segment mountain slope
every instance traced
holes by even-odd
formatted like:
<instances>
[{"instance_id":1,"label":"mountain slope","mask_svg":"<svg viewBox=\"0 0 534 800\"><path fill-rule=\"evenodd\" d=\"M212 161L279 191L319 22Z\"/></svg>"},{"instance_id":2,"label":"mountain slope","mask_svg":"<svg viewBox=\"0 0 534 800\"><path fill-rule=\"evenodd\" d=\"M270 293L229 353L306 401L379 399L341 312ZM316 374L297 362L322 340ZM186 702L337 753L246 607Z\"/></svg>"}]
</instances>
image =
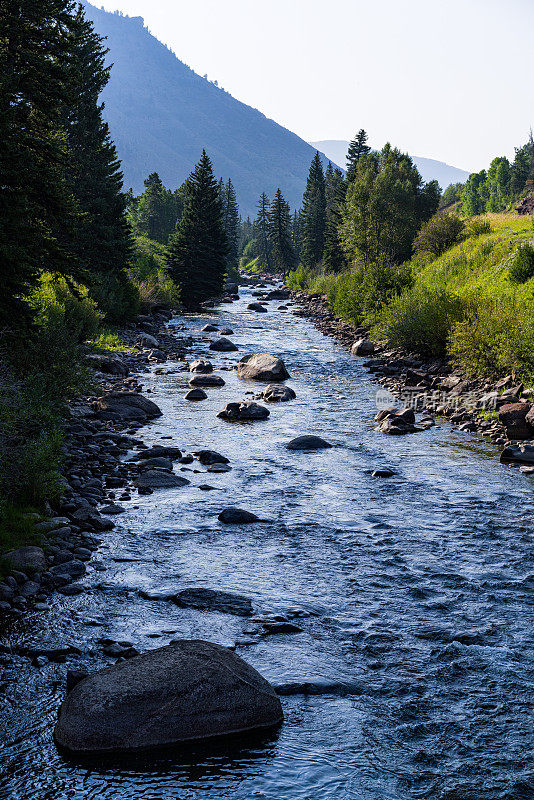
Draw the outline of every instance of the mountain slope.
<instances>
[{"instance_id":1,"label":"mountain slope","mask_svg":"<svg viewBox=\"0 0 534 800\"><path fill-rule=\"evenodd\" d=\"M437 160L414 156L412 156L413 160L422 176L425 181L437 180L443 190L450 184L459 182L464 183L468 178L470 173ZM336 164L344 168L346 163L346 158L349 142L341 140L323 140L311 143L313 147L321 151Z\"/></svg>"},{"instance_id":2,"label":"mountain slope","mask_svg":"<svg viewBox=\"0 0 534 800\"><path fill-rule=\"evenodd\" d=\"M97 32L107 37L108 57L113 64L111 79L103 94L107 119L123 165L125 187L133 187L135 192L143 191L143 181L150 172L157 171L165 184L172 190L181 184L198 160L204 147L213 161L216 175L233 179L242 213L255 215L255 203L263 190L272 198L279 186L292 207L300 206L310 164L315 152L311 145L254 109L240 102L191 70L144 28L142 18L129 18L97 9L84 1L84 7Z\"/></svg>"}]
</instances>

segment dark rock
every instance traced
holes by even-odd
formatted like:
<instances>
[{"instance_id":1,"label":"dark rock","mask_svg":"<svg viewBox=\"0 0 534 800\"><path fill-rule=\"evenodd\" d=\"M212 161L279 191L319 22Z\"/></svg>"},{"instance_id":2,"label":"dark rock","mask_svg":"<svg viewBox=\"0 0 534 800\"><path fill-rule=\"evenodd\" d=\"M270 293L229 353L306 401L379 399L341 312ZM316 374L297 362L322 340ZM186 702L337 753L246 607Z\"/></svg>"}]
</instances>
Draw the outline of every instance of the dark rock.
<instances>
[{"instance_id":1,"label":"dark rock","mask_svg":"<svg viewBox=\"0 0 534 800\"><path fill-rule=\"evenodd\" d=\"M379 478L386 478L394 476L395 472L389 468L377 468L372 473L372 477Z\"/></svg>"},{"instance_id":2,"label":"dark rock","mask_svg":"<svg viewBox=\"0 0 534 800\"><path fill-rule=\"evenodd\" d=\"M66 697L61 706L54 734L57 743L71 752L82 753L125 753L164 747L180 743L268 728L279 724L283 717L280 701L267 681L234 653L222 646L197 640L183 640L120 663L81 680Z\"/></svg>"},{"instance_id":3,"label":"dark rock","mask_svg":"<svg viewBox=\"0 0 534 800\"><path fill-rule=\"evenodd\" d=\"M215 332L218 330L218 326L211 324L205 324L201 329L201 331L206 332Z\"/></svg>"},{"instance_id":4,"label":"dark rock","mask_svg":"<svg viewBox=\"0 0 534 800\"><path fill-rule=\"evenodd\" d=\"M199 374L189 380L189 386L194 387L205 387L209 388L216 387L220 387L225 385L225 381L221 376L209 374Z\"/></svg>"},{"instance_id":5,"label":"dark rock","mask_svg":"<svg viewBox=\"0 0 534 800\"><path fill-rule=\"evenodd\" d=\"M313 435L303 435L292 440L286 445L286 449L300 451L307 451L332 448L331 444L320 437Z\"/></svg>"},{"instance_id":6,"label":"dark rock","mask_svg":"<svg viewBox=\"0 0 534 800\"><path fill-rule=\"evenodd\" d=\"M219 335L224 336L229 336L234 334L234 331L230 328L224 328L220 330Z\"/></svg>"},{"instance_id":7,"label":"dark rock","mask_svg":"<svg viewBox=\"0 0 534 800\"><path fill-rule=\"evenodd\" d=\"M172 471L173 467L173 463L171 459L161 456L142 460L139 464L139 470L142 472L147 470L156 469L160 469L168 471Z\"/></svg>"},{"instance_id":8,"label":"dark rock","mask_svg":"<svg viewBox=\"0 0 534 800\"><path fill-rule=\"evenodd\" d=\"M265 313L267 312L267 310L261 303L257 302L252 302L247 305L247 310L251 310L256 312Z\"/></svg>"},{"instance_id":9,"label":"dark rock","mask_svg":"<svg viewBox=\"0 0 534 800\"><path fill-rule=\"evenodd\" d=\"M217 417L229 421L258 421L267 419L270 414L268 409L254 402L244 402L242 403L228 403L224 409L217 413Z\"/></svg>"},{"instance_id":10,"label":"dark rock","mask_svg":"<svg viewBox=\"0 0 534 800\"><path fill-rule=\"evenodd\" d=\"M261 521L256 515L250 512L236 508L231 507L223 510L218 516L218 520L226 524L247 524Z\"/></svg>"},{"instance_id":11,"label":"dark rock","mask_svg":"<svg viewBox=\"0 0 534 800\"><path fill-rule=\"evenodd\" d=\"M134 486L139 489L153 489L183 487L190 484L190 481L180 476L160 470L148 470L134 480Z\"/></svg>"},{"instance_id":12,"label":"dark rock","mask_svg":"<svg viewBox=\"0 0 534 800\"><path fill-rule=\"evenodd\" d=\"M209 348L211 350L221 352L233 352L238 350L238 346L230 340L224 337L220 337L220 338L210 343Z\"/></svg>"},{"instance_id":13,"label":"dark rock","mask_svg":"<svg viewBox=\"0 0 534 800\"><path fill-rule=\"evenodd\" d=\"M509 439L531 439L534 435L534 429L529 423L529 419L533 420L534 414L528 415L534 407L530 403L522 402L503 405L499 411L499 420L505 427L507 435Z\"/></svg>"},{"instance_id":14,"label":"dark rock","mask_svg":"<svg viewBox=\"0 0 534 800\"><path fill-rule=\"evenodd\" d=\"M116 515L120 514L125 513L126 509L118 504L112 504L102 507L100 513L110 515Z\"/></svg>"},{"instance_id":15,"label":"dark rock","mask_svg":"<svg viewBox=\"0 0 534 800\"><path fill-rule=\"evenodd\" d=\"M178 606L215 611L232 614L238 616L250 616L253 612L252 604L249 599L241 596L226 592L202 588L188 588L181 591L175 595L174 599Z\"/></svg>"},{"instance_id":16,"label":"dark rock","mask_svg":"<svg viewBox=\"0 0 534 800\"><path fill-rule=\"evenodd\" d=\"M303 629L295 624L288 621L283 621L281 622L268 622L263 624L263 635L269 635L289 633L298 633L303 631Z\"/></svg>"},{"instance_id":17,"label":"dark rock","mask_svg":"<svg viewBox=\"0 0 534 800\"><path fill-rule=\"evenodd\" d=\"M84 587L78 584L68 584L58 588L57 591L62 594L66 596L76 596L82 594L84 591Z\"/></svg>"},{"instance_id":18,"label":"dark rock","mask_svg":"<svg viewBox=\"0 0 534 800\"><path fill-rule=\"evenodd\" d=\"M67 694L82 680L88 677L88 672L81 670L67 670L66 681L66 688Z\"/></svg>"},{"instance_id":19,"label":"dark rock","mask_svg":"<svg viewBox=\"0 0 534 800\"><path fill-rule=\"evenodd\" d=\"M207 399L208 396L204 390L200 388L195 388L187 392L184 399L190 401L201 401Z\"/></svg>"},{"instance_id":20,"label":"dark rock","mask_svg":"<svg viewBox=\"0 0 534 800\"><path fill-rule=\"evenodd\" d=\"M117 392L108 394L95 403L95 410L98 416L104 419L127 420L143 420L155 418L161 416L162 412L156 404L150 400L135 392L127 392L121 393Z\"/></svg>"},{"instance_id":21,"label":"dark rock","mask_svg":"<svg viewBox=\"0 0 534 800\"><path fill-rule=\"evenodd\" d=\"M90 354L86 357L92 367L103 373L126 377L129 373L129 369L125 362L116 357L98 354Z\"/></svg>"},{"instance_id":22,"label":"dark rock","mask_svg":"<svg viewBox=\"0 0 534 800\"><path fill-rule=\"evenodd\" d=\"M358 340L352 345L351 350L351 356L372 356L376 351L376 345L372 341L368 339L363 338Z\"/></svg>"},{"instance_id":23,"label":"dark rock","mask_svg":"<svg viewBox=\"0 0 534 800\"><path fill-rule=\"evenodd\" d=\"M49 571L53 576L65 576L72 580L83 576L86 572L86 568L84 563L75 559L74 560L58 565L51 567Z\"/></svg>"},{"instance_id":24,"label":"dark rock","mask_svg":"<svg viewBox=\"0 0 534 800\"><path fill-rule=\"evenodd\" d=\"M203 374L207 374L213 372L213 366L211 362L206 360L197 359L192 362L189 367L189 371L194 373Z\"/></svg>"},{"instance_id":25,"label":"dark rock","mask_svg":"<svg viewBox=\"0 0 534 800\"><path fill-rule=\"evenodd\" d=\"M265 402L286 402L296 398L296 395L293 389L282 384L269 384L263 391L261 396Z\"/></svg>"},{"instance_id":26,"label":"dark rock","mask_svg":"<svg viewBox=\"0 0 534 800\"><path fill-rule=\"evenodd\" d=\"M514 462L528 464L534 464L534 445L524 444L520 445L508 445L501 453L500 459L501 463L507 463Z\"/></svg>"},{"instance_id":27,"label":"dark rock","mask_svg":"<svg viewBox=\"0 0 534 800\"><path fill-rule=\"evenodd\" d=\"M266 353L259 353L243 357L238 364L237 374L239 378L278 383L288 379L290 376L282 359Z\"/></svg>"},{"instance_id":28,"label":"dark rock","mask_svg":"<svg viewBox=\"0 0 534 800\"><path fill-rule=\"evenodd\" d=\"M153 447L138 452L131 460L141 461L145 461L149 459L155 458L180 459L182 455L181 449L171 446L154 445Z\"/></svg>"},{"instance_id":29,"label":"dark rock","mask_svg":"<svg viewBox=\"0 0 534 800\"><path fill-rule=\"evenodd\" d=\"M229 459L226 457L215 451L209 450L201 450L194 453L195 456L201 464L208 466L208 465L219 464L229 464Z\"/></svg>"},{"instance_id":30,"label":"dark rock","mask_svg":"<svg viewBox=\"0 0 534 800\"><path fill-rule=\"evenodd\" d=\"M44 571L47 565L45 553L42 548L34 546L24 546L4 553L3 557L12 569L31 573Z\"/></svg>"}]
</instances>

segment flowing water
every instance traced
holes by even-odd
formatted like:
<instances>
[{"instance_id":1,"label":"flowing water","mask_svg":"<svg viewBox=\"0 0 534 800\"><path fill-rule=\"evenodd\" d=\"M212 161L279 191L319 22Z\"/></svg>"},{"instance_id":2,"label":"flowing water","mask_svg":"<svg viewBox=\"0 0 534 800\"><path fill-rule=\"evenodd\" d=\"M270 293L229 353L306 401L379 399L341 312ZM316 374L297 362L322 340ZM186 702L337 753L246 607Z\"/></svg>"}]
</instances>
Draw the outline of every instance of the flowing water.
<instances>
[{"instance_id":1,"label":"flowing water","mask_svg":"<svg viewBox=\"0 0 534 800\"><path fill-rule=\"evenodd\" d=\"M51 739L55 716L64 691L65 665L49 665L40 670L21 662L16 682L7 681L0 693L0 797L4 800L197 800L320 800L409 800L428 797L443 800L517 800L534 797L534 769L532 764L534 649L532 618L534 493L531 479L500 465L491 444L444 424L410 437L388 437L374 431L376 388L360 361L303 319L276 310L280 302L270 302L267 315L246 311L249 294L245 289L241 300L207 315L176 319L174 324L197 338L190 356L207 356L210 337L198 331L209 320L234 329L240 354L214 354L217 365L232 365L241 354L264 351L283 357L298 399L270 406L270 420L248 424L225 423L215 415L228 401L248 399L257 386L238 380L235 371L222 372L227 386L210 390L207 402L184 402L188 373L148 375L145 383L165 414L141 432L146 443L173 443L188 451L209 447L229 456L233 469L225 474L183 473L192 485L133 499L98 553L106 572L87 571L85 595L58 599L53 611L13 623L3 641L71 641L83 650L78 662L93 670L104 662L97 637L131 640L141 651L160 646L177 637L204 638L230 646L274 684L306 681L350 684L350 693L282 697L285 719L282 728L267 739L119 762L79 764L58 753ZM303 632L256 639L247 634L251 621L223 614L181 609L168 602L142 600L138 589L183 588L191 585L223 589L250 597L259 612L298 614ZM244 527L222 526L216 519L221 508L232 505L248 509L271 521ZM283 446L295 435L317 433L336 445L330 450L311 453L290 452ZM370 471L386 464L397 472L388 480L371 478ZM217 491L200 491L197 486L208 481Z\"/></svg>"}]
</instances>

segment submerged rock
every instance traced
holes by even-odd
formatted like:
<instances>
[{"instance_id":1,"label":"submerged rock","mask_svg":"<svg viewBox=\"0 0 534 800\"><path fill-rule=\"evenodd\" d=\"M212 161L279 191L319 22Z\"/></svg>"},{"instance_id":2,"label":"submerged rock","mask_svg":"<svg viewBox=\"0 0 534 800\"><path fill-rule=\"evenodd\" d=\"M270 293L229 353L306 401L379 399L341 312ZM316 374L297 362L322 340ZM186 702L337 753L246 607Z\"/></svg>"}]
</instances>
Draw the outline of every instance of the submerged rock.
<instances>
[{"instance_id":1,"label":"submerged rock","mask_svg":"<svg viewBox=\"0 0 534 800\"><path fill-rule=\"evenodd\" d=\"M206 332L215 332L218 330L218 326L211 324L208 323L201 328L201 331Z\"/></svg>"},{"instance_id":2,"label":"submerged rock","mask_svg":"<svg viewBox=\"0 0 534 800\"><path fill-rule=\"evenodd\" d=\"M379 478L386 478L394 476L395 472L391 469L386 467L375 469L372 473L372 477Z\"/></svg>"},{"instance_id":3,"label":"submerged rock","mask_svg":"<svg viewBox=\"0 0 534 800\"><path fill-rule=\"evenodd\" d=\"M237 374L239 378L278 383L289 378L290 376L282 359L270 354L262 353L258 353L243 357L238 364Z\"/></svg>"},{"instance_id":4,"label":"submerged rock","mask_svg":"<svg viewBox=\"0 0 534 800\"><path fill-rule=\"evenodd\" d=\"M173 599L180 606L232 614L238 616L250 616L253 612L253 608L250 599L231 593L203 588L187 588L176 594Z\"/></svg>"},{"instance_id":5,"label":"submerged rock","mask_svg":"<svg viewBox=\"0 0 534 800\"><path fill-rule=\"evenodd\" d=\"M279 699L270 685L258 672L226 647L198 640L183 640L122 662L79 681L62 702L54 733L55 741L61 746L74 753L124 753L154 749L186 742L273 727L282 721L283 713Z\"/></svg>"},{"instance_id":6,"label":"submerged rock","mask_svg":"<svg viewBox=\"0 0 534 800\"><path fill-rule=\"evenodd\" d=\"M232 352L238 350L238 346L234 344L231 340L221 336L220 338L210 343L209 348L210 350L224 352Z\"/></svg>"},{"instance_id":7,"label":"submerged rock","mask_svg":"<svg viewBox=\"0 0 534 800\"><path fill-rule=\"evenodd\" d=\"M287 449L301 451L312 450L327 449L333 447L330 443L320 437L313 435L304 435L295 438L286 445Z\"/></svg>"},{"instance_id":8,"label":"submerged rock","mask_svg":"<svg viewBox=\"0 0 534 800\"><path fill-rule=\"evenodd\" d=\"M522 444L520 445L510 445L504 448L504 449L501 453L500 459L501 463L507 463L514 462L526 464L534 464L534 445L526 444Z\"/></svg>"},{"instance_id":9,"label":"submerged rock","mask_svg":"<svg viewBox=\"0 0 534 800\"><path fill-rule=\"evenodd\" d=\"M218 520L226 524L247 524L261 521L256 515L248 511L232 507L223 510L218 516Z\"/></svg>"},{"instance_id":10,"label":"submerged rock","mask_svg":"<svg viewBox=\"0 0 534 800\"><path fill-rule=\"evenodd\" d=\"M229 464L229 459L216 451L210 450L201 450L195 452L194 455L202 465L210 466L217 463L220 464Z\"/></svg>"},{"instance_id":11,"label":"submerged rock","mask_svg":"<svg viewBox=\"0 0 534 800\"><path fill-rule=\"evenodd\" d=\"M247 402L239 403L235 402L226 404L224 409L217 413L217 417L229 421L256 421L268 419L270 413L268 409L254 402Z\"/></svg>"}]
</instances>

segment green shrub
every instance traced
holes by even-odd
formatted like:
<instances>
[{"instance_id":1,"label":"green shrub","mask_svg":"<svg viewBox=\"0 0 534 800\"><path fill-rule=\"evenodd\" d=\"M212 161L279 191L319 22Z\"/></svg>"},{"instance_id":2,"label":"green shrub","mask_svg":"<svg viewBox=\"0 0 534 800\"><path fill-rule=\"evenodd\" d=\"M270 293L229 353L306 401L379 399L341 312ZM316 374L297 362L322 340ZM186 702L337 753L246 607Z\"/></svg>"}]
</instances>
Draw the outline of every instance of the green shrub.
<instances>
[{"instance_id":1,"label":"green shrub","mask_svg":"<svg viewBox=\"0 0 534 800\"><path fill-rule=\"evenodd\" d=\"M474 218L467 223L464 230L465 237L468 238L476 237L487 234L491 234L493 231L490 221L486 219Z\"/></svg>"},{"instance_id":2,"label":"green shrub","mask_svg":"<svg viewBox=\"0 0 534 800\"><path fill-rule=\"evenodd\" d=\"M444 252L459 241L465 226L465 224L457 215L441 212L433 216L428 222L423 224L414 242L414 251L417 253L430 253L436 257L440 256Z\"/></svg>"},{"instance_id":3,"label":"green shrub","mask_svg":"<svg viewBox=\"0 0 534 800\"><path fill-rule=\"evenodd\" d=\"M145 236L136 236L134 239L134 245L133 254L131 262L131 273L138 283L151 277L155 277L161 272L167 270L166 257L166 249L164 245Z\"/></svg>"},{"instance_id":4,"label":"green shrub","mask_svg":"<svg viewBox=\"0 0 534 800\"><path fill-rule=\"evenodd\" d=\"M139 294L136 286L127 272L112 274L92 274L89 289L90 295L96 302L106 321L111 324L118 324L131 319L139 313Z\"/></svg>"},{"instance_id":5,"label":"green shrub","mask_svg":"<svg viewBox=\"0 0 534 800\"><path fill-rule=\"evenodd\" d=\"M521 284L534 277L534 247L530 244L526 243L519 247L514 257L509 270L509 276L511 281L517 284Z\"/></svg>"},{"instance_id":6,"label":"green shrub","mask_svg":"<svg viewBox=\"0 0 534 800\"><path fill-rule=\"evenodd\" d=\"M405 290L381 310L378 322L373 332L376 337L385 339L392 345L426 357L440 357L445 355L448 340L452 327L463 316L462 303L457 296L444 290L417 285Z\"/></svg>"},{"instance_id":7,"label":"green shrub","mask_svg":"<svg viewBox=\"0 0 534 800\"><path fill-rule=\"evenodd\" d=\"M452 328L449 345L449 351L454 363L461 367L470 376L497 378L513 372L519 377L528 379L534 376L534 309L532 304L520 303L513 297L502 296L498 299L484 299L471 300L467 306L464 320L456 322Z\"/></svg>"}]
</instances>

